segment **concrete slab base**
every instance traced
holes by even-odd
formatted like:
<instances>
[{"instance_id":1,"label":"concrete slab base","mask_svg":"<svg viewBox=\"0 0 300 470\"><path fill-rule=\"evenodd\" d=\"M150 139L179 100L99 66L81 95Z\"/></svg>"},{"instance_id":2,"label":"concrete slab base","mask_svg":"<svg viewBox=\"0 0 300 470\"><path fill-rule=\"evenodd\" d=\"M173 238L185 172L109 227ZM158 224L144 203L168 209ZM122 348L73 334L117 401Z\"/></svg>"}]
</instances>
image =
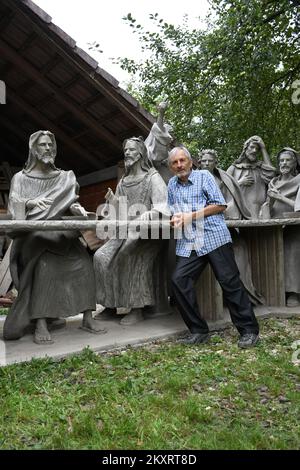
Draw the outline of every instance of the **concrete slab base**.
<instances>
[{"instance_id":1,"label":"concrete slab base","mask_svg":"<svg viewBox=\"0 0 300 470\"><path fill-rule=\"evenodd\" d=\"M2 333L5 317L0 317L0 366L29 361L34 358L41 358L50 357L54 359L58 359L81 352L86 346L95 352L99 353L115 349L124 348L129 345L136 346L156 340L162 340L175 337L188 331L179 313L175 312L173 314L146 319L141 322L131 326L124 326L119 324L119 319L98 322L109 331L105 334L94 335L79 328L82 321L82 315L67 318L66 327L55 330L51 333L55 344L49 345L38 345L33 342L32 334L28 334L16 341L3 341ZM295 308L277 307L259 307L254 310L258 318L280 317L285 318L300 316L300 307ZM232 325L229 314L224 310L224 319L209 324L211 331L223 329Z\"/></svg>"}]
</instances>

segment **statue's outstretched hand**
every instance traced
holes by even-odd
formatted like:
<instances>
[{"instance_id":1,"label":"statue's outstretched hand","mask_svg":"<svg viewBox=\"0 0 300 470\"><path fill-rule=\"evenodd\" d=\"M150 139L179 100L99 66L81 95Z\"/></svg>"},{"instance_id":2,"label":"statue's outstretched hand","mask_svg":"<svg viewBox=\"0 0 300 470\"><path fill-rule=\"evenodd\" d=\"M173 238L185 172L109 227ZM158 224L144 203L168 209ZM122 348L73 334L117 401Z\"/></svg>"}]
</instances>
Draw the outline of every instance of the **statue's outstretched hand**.
<instances>
[{"instance_id":1,"label":"statue's outstretched hand","mask_svg":"<svg viewBox=\"0 0 300 470\"><path fill-rule=\"evenodd\" d=\"M105 200L111 202L115 199L115 195L112 189L110 188L108 188L107 193L105 195Z\"/></svg>"},{"instance_id":2,"label":"statue's outstretched hand","mask_svg":"<svg viewBox=\"0 0 300 470\"><path fill-rule=\"evenodd\" d=\"M162 112L164 113L167 109L169 105L168 102L163 102L165 101L161 102L157 105L157 109L160 113Z\"/></svg>"}]
</instances>

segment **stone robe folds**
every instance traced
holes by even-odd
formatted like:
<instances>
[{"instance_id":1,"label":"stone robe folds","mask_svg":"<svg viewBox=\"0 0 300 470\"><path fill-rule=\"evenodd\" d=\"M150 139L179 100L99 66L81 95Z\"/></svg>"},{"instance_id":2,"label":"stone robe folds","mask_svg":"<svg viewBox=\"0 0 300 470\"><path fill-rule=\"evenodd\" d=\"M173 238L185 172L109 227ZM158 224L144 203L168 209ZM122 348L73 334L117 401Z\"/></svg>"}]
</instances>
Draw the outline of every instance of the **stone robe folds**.
<instances>
[{"instance_id":1,"label":"stone robe folds","mask_svg":"<svg viewBox=\"0 0 300 470\"><path fill-rule=\"evenodd\" d=\"M243 219L251 219L251 214L246 206L239 186L232 176L228 175L225 171L219 168L215 168L213 172L216 181L222 193L227 204L227 208L224 213L226 219L236 220ZM248 250L246 242L237 229L231 229L230 232L232 237L235 259L240 273L240 277L247 291L251 301L255 305L264 304L265 301L262 295L258 293L253 283Z\"/></svg>"},{"instance_id":2,"label":"stone robe folds","mask_svg":"<svg viewBox=\"0 0 300 470\"><path fill-rule=\"evenodd\" d=\"M33 232L17 232L10 234L13 239L10 266L13 282L18 291L18 296L9 313L5 322L3 333L5 339L17 339L23 335L25 329L31 321L40 318L48 318L67 317L88 310L95 310L95 283L92 263L86 250L78 239L81 233L74 231L37 231ZM27 201L38 197L49 198L54 201L45 211L36 207L26 212L26 220L56 220L67 214L68 209L78 198L78 185L73 171L58 171L47 177L33 177L25 171L18 172L12 179L9 203L9 211L15 219L21 203L24 209Z\"/></svg>"},{"instance_id":3,"label":"stone robe folds","mask_svg":"<svg viewBox=\"0 0 300 470\"><path fill-rule=\"evenodd\" d=\"M153 240L126 238L128 239L110 239L94 254L94 266L95 270L97 302L108 308L141 308L155 305L156 299L155 295L154 268L159 254L163 245L161 240ZM159 173L152 167L143 177L129 183L125 182L123 177L116 188L116 197L126 197L128 209L134 204L143 204L147 210L154 209L169 216L167 204L167 188ZM129 221L140 217L128 217Z\"/></svg>"},{"instance_id":4,"label":"stone robe folds","mask_svg":"<svg viewBox=\"0 0 300 470\"><path fill-rule=\"evenodd\" d=\"M240 190L250 212L252 218L258 218L261 207L265 201L267 196L267 187L272 178L275 176L276 171L274 167L267 165L261 161L253 163L244 162L242 163L235 163L228 168L227 173L234 178L237 182L239 184L240 179L245 176L252 176L254 179L254 183L249 186L240 185Z\"/></svg>"},{"instance_id":5,"label":"stone robe folds","mask_svg":"<svg viewBox=\"0 0 300 470\"><path fill-rule=\"evenodd\" d=\"M283 233L284 240L285 282L285 289L287 293L295 293L300 294L300 230L299 226L285 226ZM268 210L271 218L284 218L284 212L300 211L300 174L299 174L287 181L281 181L280 176L272 179L269 185L269 189L277 189L284 196L295 201L294 208L284 202L274 199L268 200L265 204L263 209L269 209L264 211L265 216L267 216Z\"/></svg>"}]
</instances>

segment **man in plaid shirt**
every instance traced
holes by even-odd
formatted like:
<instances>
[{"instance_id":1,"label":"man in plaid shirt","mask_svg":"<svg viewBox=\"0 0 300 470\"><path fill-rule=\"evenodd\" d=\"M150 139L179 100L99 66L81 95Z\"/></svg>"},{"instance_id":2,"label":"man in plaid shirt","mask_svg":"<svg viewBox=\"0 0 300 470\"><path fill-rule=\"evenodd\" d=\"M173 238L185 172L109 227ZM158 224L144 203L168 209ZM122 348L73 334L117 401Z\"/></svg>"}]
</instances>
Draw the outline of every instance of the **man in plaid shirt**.
<instances>
[{"instance_id":1,"label":"man in plaid shirt","mask_svg":"<svg viewBox=\"0 0 300 470\"><path fill-rule=\"evenodd\" d=\"M173 293L180 312L191 333L190 337L182 341L187 344L198 344L207 342L209 338L209 332L207 323L201 316L199 311L194 284L209 262L216 277L222 288L224 297L230 312L232 321L241 335L238 345L242 348L254 347L258 340L259 327L250 301L239 276L239 272L234 258L231 237L222 214L226 208L226 203L212 175L206 170L192 170L192 159L187 149L183 147L176 147L169 153L169 166L175 176L168 183L168 201L172 214L171 223L175 230L177 263L172 279Z\"/></svg>"}]
</instances>

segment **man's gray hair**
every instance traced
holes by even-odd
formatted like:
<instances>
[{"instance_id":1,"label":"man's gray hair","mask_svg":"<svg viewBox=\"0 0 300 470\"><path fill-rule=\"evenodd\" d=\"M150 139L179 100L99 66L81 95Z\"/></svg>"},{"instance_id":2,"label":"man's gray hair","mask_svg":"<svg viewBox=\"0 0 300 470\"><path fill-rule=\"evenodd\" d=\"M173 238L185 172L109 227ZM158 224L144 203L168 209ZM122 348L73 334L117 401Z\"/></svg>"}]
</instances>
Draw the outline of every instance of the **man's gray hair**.
<instances>
[{"instance_id":1,"label":"man's gray hair","mask_svg":"<svg viewBox=\"0 0 300 470\"><path fill-rule=\"evenodd\" d=\"M192 162L192 158L190 153L187 148L183 146L178 146L180 147L174 147L169 153L168 157L168 161L169 165L171 162L171 158L175 155L180 151L182 151Z\"/></svg>"}]
</instances>

